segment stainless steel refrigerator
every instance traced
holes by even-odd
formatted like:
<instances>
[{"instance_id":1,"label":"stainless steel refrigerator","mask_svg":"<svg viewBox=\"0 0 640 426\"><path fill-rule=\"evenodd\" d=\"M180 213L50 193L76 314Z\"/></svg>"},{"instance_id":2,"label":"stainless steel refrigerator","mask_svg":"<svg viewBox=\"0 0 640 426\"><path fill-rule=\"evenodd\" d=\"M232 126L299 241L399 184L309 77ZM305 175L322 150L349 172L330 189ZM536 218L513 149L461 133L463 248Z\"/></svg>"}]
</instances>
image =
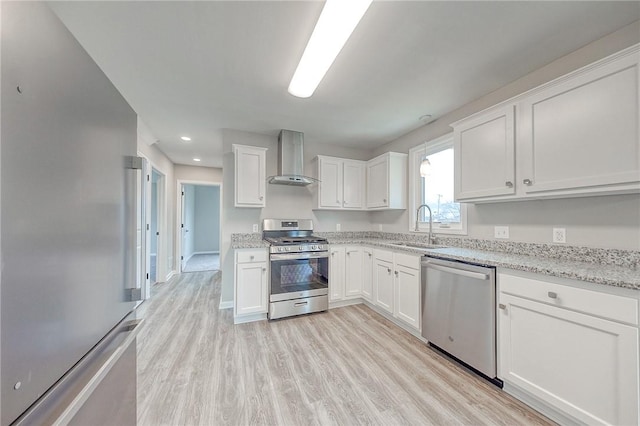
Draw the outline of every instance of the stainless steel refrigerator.
<instances>
[{"instance_id":1,"label":"stainless steel refrigerator","mask_svg":"<svg viewBox=\"0 0 640 426\"><path fill-rule=\"evenodd\" d=\"M135 332L139 323L129 315L135 307L136 215L136 183L140 175L136 160L136 114L105 75L48 7L40 2L4 2L0 4L1 23L0 188L0 254L1 258L0 293L0 379L0 420L2 424L135 424L136 388Z\"/></svg>"}]
</instances>

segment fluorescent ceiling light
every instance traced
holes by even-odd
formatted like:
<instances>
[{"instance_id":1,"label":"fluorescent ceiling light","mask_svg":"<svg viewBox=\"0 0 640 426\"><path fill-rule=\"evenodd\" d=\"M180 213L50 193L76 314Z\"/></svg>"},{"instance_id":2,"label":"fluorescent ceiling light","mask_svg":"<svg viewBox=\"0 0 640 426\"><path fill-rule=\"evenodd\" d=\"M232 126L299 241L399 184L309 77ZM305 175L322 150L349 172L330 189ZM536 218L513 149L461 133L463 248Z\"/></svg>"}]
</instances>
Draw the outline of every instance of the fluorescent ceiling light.
<instances>
[{"instance_id":1,"label":"fluorescent ceiling light","mask_svg":"<svg viewBox=\"0 0 640 426\"><path fill-rule=\"evenodd\" d=\"M181 139L184 141L191 141L191 138L186 136L182 136Z\"/></svg>"},{"instance_id":2,"label":"fluorescent ceiling light","mask_svg":"<svg viewBox=\"0 0 640 426\"><path fill-rule=\"evenodd\" d=\"M319 84L370 5L373 0L327 0L292 79L288 89L289 93L297 97L306 98L311 96Z\"/></svg>"}]
</instances>

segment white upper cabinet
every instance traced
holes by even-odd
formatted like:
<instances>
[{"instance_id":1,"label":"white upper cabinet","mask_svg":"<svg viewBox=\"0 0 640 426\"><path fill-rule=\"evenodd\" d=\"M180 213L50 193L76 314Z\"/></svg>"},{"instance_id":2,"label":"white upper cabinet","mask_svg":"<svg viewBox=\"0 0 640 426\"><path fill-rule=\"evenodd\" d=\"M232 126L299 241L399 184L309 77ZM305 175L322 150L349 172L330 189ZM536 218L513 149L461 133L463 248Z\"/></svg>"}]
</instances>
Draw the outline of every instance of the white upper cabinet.
<instances>
[{"instance_id":1,"label":"white upper cabinet","mask_svg":"<svg viewBox=\"0 0 640 426\"><path fill-rule=\"evenodd\" d=\"M235 207L242 207L261 208L265 206L266 196L266 154L267 148L247 146L234 144L233 149L235 160Z\"/></svg>"},{"instance_id":2,"label":"white upper cabinet","mask_svg":"<svg viewBox=\"0 0 640 426\"><path fill-rule=\"evenodd\" d=\"M454 133L455 191L457 199L470 199L480 197L510 195L515 194L515 158L514 105L508 105L487 112L455 127Z\"/></svg>"},{"instance_id":3,"label":"white upper cabinet","mask_svg":"<svg viewBox=\"0 0 640 426\"><path fill-rule=\"evenodd\" d=\"M456 200L469 202L496 201L514 199L564 197L640 192L640 87L639 56L640 44L578 70L494 107L452 124L454 131L455 157L455 186Z\"/></svg>"},{"instance_id":4,"label":"white upper cabinet","mask_svg":"<svg viewBox=\"0 0 640 426\"><path fill-rule=\"evenodd\" d=\"M323 156L317 156L317 162L319 183L316 191L317 205L317 209L330 209L334 210L343 209L360 210L364 208L365 180L365 167L366 163L362 161Z\"/></svg>"},{"instance_id":5,"label":"white upper cabinet","mask_svg":"<svg viewBox=\"0 0 640 426\"><path fill-rule=\"evenodd\" d=\"M407 154L388 152L373 159L367 162L367 197L366 204L368 209L406 209L407 199Z\"/></svg>"},{"instance_id":6,"label":"white upper cabinet","mask_svg":"<svg viewBox=\"0 0 640 426\"><path fill-rule=\"evenodd\" d=\"M578 192L611 191L610 186L636 184L640 181L640 147L638 130L639 116L639 76L638 51L634 55L623 57L584 71L561 82L525 98L520 104L520 144L523 157L522 178L524 193L531 194L561 191Z\"/></svg>"}]
</instances>

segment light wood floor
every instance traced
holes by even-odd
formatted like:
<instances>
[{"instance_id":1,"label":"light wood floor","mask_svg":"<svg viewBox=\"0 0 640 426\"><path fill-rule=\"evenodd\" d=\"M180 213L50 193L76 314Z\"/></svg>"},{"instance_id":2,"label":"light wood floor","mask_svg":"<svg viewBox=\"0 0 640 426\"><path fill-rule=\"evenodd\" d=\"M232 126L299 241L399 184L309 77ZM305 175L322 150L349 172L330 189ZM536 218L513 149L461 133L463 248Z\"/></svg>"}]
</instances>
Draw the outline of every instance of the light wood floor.
<instances>
[{"instance_id":1,"label":"light wood floor","mask_svg":"<svg viewBox=\"0 0 640 426\"><path fill-rule=\"evenodd\" d=\"M492 385L472 375L439 355L412 336L363 305L334 309L328 312L270 322L265 321L233 326L232 310L218 310L220 291L220 271L182 274L165 283L155 285L153 298L139 308L147 320L138 338L138 425L329 425L381 424L440 425L546 425L550 422Z\"/></svg>"}]
</instances>

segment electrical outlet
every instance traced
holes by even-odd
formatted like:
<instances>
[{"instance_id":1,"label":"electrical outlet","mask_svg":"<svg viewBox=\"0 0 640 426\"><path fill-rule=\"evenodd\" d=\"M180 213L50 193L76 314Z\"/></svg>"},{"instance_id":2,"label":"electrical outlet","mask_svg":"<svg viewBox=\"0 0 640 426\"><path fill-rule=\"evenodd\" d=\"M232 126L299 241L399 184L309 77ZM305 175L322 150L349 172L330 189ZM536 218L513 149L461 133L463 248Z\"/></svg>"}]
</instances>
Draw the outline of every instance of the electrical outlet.
<instances>
[{"instance_id":1,"label":"electrical outlet","mask_svg":"<svg viewBox=\"0 0 640 426\"><path fill-rule=\"evenodd\" d=\"M495 238L504 239L508 239L509 237L509 227L507 226L495 226L494 229L494 236Z\"/></svg>"},{"instance_id":2,"label":"electrical outlet","mask_svg":"<svg viewBox=\"0 0 640 426\"><path fill-rule=\"evenodd\" d=\"M252 227L252 231L255 233L259 232L258 224L253 224Z\"/></svg>"},{"instance_id":3,"label":"electrical outlet","mask_svg":"<svg viewBox=\"0 0 640 426\"><path fill-rule=\"evenodd\" d=\"M553 242L556 243L566 243L566 229L564 228L553 228Z\"/></svg>"},{"instance_id":4,"label":"electrical outlet","mask_svg":"<svg viewBox=\"0 0 640 426\"><path fill-rule=\"evenodd\" d=\"M336 231L341 231L341 224L337 223L336 226Z\"/></svg>"}]
</instances>

